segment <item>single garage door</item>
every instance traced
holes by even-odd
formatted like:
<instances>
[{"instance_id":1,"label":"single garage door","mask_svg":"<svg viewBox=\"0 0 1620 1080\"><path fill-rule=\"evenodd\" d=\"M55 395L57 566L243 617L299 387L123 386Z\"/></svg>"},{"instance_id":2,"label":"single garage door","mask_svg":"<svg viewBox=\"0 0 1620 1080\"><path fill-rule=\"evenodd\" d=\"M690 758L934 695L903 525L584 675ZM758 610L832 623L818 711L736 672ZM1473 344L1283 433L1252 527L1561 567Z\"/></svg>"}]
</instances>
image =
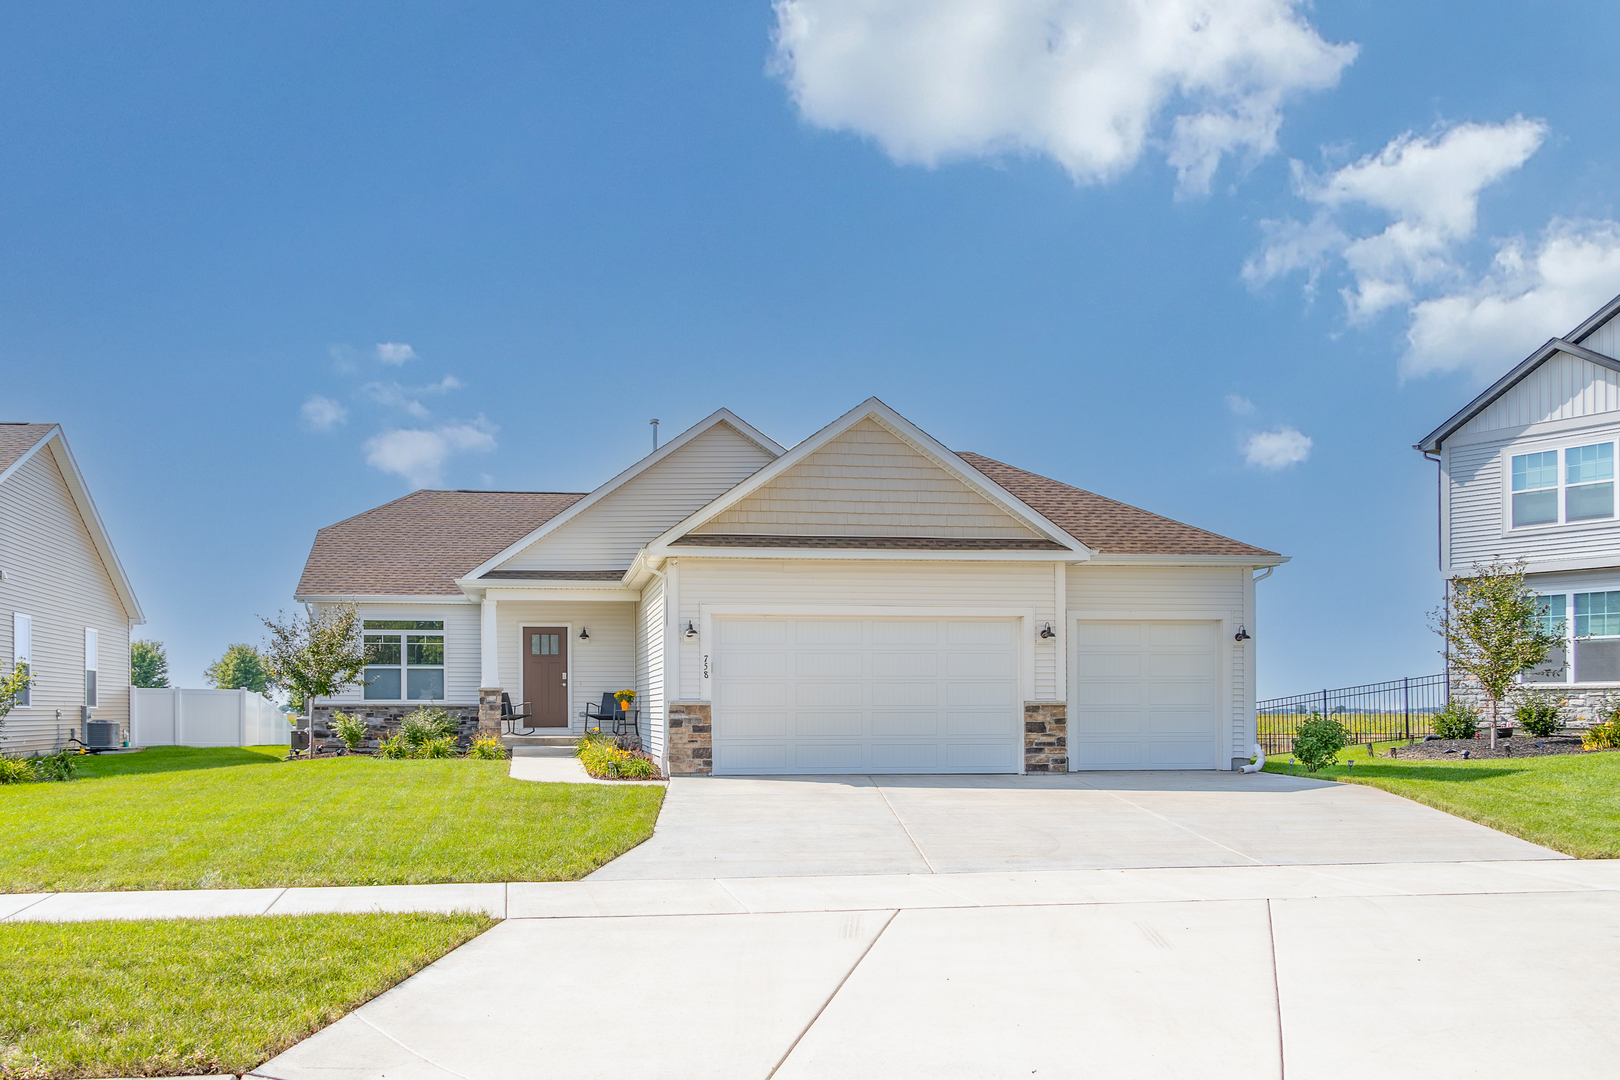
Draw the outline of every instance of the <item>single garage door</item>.
<instances>
[{"instance_id":1,"label":"single garage door","mask_svg":"<svg viewBox=\"0 0 1620 1080\"><path fill-rule=\"evenodd\" d=\"M1196 621L1081 621L1073 634L1075 654L1068 731L1073 769L1210 769L1227 765L1219 756L1220 728L1218 697L1219 623Z\"/></svg>"},{"instance_id":2,"label":"single garage door","mask_svg":"<svg viewBox=\"0 0 1620 1080\"><path fill-rule=\"evenodd\" d=\"M1016 620L733 617L714 620L717 643L713 658L713 770L717 774L1018 772L1021 763L1022 732Z\"/></svg>"}]
</instances>

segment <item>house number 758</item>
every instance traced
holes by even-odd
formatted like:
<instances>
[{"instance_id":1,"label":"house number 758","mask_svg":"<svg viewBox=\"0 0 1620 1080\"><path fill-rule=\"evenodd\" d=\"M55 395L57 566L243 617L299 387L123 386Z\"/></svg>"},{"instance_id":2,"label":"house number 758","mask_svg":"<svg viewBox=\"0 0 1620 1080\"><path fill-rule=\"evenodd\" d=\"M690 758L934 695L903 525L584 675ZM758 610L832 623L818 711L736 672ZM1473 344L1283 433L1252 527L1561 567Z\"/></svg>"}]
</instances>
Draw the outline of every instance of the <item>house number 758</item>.
<instances>
[{"instance_id":1,"label":"house number 758","mask_svg":"<svg viewBox=\"0 0 1620 1080\"><path fill-rule=\"evenodd\" d=\"M702 671L702 678L706 680L710 678L709 662L709 658L708 654L703 654L701 667Z\"/></svg>"}]
</instances>

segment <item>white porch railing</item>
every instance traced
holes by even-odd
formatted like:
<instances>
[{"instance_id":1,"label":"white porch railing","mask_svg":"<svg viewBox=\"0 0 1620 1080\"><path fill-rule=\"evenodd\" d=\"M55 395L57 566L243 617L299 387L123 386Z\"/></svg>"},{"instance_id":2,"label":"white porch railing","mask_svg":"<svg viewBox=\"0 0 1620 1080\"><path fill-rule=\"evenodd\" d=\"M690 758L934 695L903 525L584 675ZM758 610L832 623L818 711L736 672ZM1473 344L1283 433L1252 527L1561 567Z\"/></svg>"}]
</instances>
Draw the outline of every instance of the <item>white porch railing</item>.
<instances>
[{"instance_id":1,"label":"white porch railing","mask_svg":"<svg viewBox=\"0 0 1620 1080\"><path fill-rule=\"evenodd\" d=\"M182 745L209 746L289 745L292 728L276 705L262 695L241 689L131 688L130 746Z\"/></svg>"}]
</instances>

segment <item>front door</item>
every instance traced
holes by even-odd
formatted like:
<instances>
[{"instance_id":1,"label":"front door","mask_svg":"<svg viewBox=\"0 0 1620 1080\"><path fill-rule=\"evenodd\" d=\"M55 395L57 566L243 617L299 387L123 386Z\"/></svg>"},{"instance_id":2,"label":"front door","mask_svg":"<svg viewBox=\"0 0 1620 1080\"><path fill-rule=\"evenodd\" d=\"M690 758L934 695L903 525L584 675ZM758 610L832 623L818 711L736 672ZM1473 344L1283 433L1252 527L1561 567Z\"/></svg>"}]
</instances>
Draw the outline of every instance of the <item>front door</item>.
<instances>
[{"instance_id":1,"label":"front door","mask_svg":"<svg viewBox=\"0 0 1620 1080\"><path fill-rule=\"evenodd\" d=\"M566 627L523 627L523 697L529 703L534 717L526 723L532 727L568 727L567 634Z\"/></svg>"}]
</instances>

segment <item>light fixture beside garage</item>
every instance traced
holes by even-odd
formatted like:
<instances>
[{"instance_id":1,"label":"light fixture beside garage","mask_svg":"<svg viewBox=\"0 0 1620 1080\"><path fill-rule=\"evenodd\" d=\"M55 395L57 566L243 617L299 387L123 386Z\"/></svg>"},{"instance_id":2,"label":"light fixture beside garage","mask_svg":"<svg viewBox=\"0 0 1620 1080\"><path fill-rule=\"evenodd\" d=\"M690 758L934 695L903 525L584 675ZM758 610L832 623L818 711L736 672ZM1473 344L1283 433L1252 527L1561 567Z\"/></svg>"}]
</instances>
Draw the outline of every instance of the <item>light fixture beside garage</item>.
<instances>
[{"instance_id":1,"label":"light fixture beside garage","mask_svg":"<svg viewBox=\"0 0 1620 1080\"><path fill-rule=\"evenodd\" d=\"M1038 635L1043 639L1051 639L1057 637L1050 623L1046 623Z\"/></svg>"},{"instance_id":2,"label":"light fixture beside garage","mask_svg":"<svg viewBox=\"0 0 1620 1080\"><path fill-rule=\"evenodd\" d=\"M1234 636L1234 640L1239 642L1243 641L1250 640L1251 636L1247 632L1245 626L1240 624L1238 630Z\"/></svg>"},{"instance_id":3,"label":"light fixture beside garage","mask_svg":"<svg viewBox=\"0 0 1620 1080\"><path fill-rule=\"evenodd\" d=\"M690 619L684 633L684 637L688 639L694 639L698 637L698 632Z\"/></svg>"}]
</instances>

